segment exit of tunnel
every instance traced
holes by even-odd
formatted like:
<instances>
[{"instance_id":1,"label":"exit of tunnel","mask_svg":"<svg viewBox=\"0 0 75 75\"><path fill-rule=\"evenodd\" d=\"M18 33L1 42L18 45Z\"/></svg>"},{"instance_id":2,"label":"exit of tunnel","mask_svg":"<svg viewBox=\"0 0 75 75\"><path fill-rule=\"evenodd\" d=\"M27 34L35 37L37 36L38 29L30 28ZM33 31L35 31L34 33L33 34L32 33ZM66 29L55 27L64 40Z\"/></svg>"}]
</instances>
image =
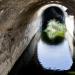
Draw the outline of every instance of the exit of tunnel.
<instances>
[{"instance_id":1,"label":"exit of tunnel","mask_svg":"<svg viewBox=\"0 0 75 75\"><path fill-rule=\"evenodd\" d=\"M36 64L38 63L34 61L38 61L39 62L38 64L39 66L41 62L41 66L49 71L52 69L53 70L58 70L58 69L63 71L65 70L69 70L71 68L72 64L73 63L71 54L69 45L70 43L70 41L68 45L68 42L63 40L63 43L59 43L61 44L57 45L57 47L54 45L45 45L47 44L42 42L44 41L36 41L37 37L38 39L42 39L40 38L42 37L38 38L38 34L40 33L36 33L34 37L31 41L27 48L26 47L27 52L24 53L21 60L23 61L26 60L25 61L24 66L25 64L25 63L29 63L30 60L31 64L32 64ZM33 25L35 21L36 26L37 24L43 26L42 27L42 29L41 34L42 32L42 31L46 29L49 21L51 20L55 20L60 22L61 23L66 23L66 18L65 14L63 13L67 11L65 11L63 12L58 6L58 4L53 5L55 6L50 6L49 8L49 6L42 11L41 8L39 9L43 12L41 13L38 9L38 14L37 14L38 16L39 12L42 19L42 23L39 22L41 22L40 19L39 20L36 15L36 18L35 20L34 18L33 21ZM33 65L30 66L30 67L28 67L31 71L31 68L30 68L32 66L32 68L33 70L35 70L33 66ZM38 24L36 20L37 18L38 22ZM67 14L67 16L70 16L68 14L68 13ZM35 48L36 46L37 44L37 48ZM68 62L64 62L64 60L66 61ZM42 9L44 7L43 5ZM69 20L70 22L72 21L70 20ZM28 60L25 59L27 59L28 57ZM52 66L55 65L54 67ZM67 18L70 18L68 17L67 17ZM56 42L58 42L57 40ZM62 63L62 67L61 65ZM66 51L63 51L64 50ZM42 55L43 54L45 55ZM51 55L53 56L50 56ZM59 56L56 56L57 55ZM32 58L33 57L35 58ZM51 63L52 62L54 63ZM44 64L45 63L47 64Z\"/></svg>"},{"instance_id":2,"label":"exit of tunnel","mask_svg":"<svg viewBox=\"0 0 75 75\"><path fill-rule=\"evenodd\" d=\"M42 14L42 28L41 35L42 33L40 40L38 41L37 48L37 58L43 68L47 70L58 70L56 71L60 70L58 71L68 70L70 69L73 63L72 59L71 52L72 51L70 47L71 47L70 44L70 43L74 43L73 42L69 42L68 44L68 41L66 37L67 36L66 33L68 33L68 28L70 27L67 27L71 24L66 24L69 22L65 19L68 18L68 19L70 18L66 16L69 16L67 12L66 13L66 9L65 12L63 8L62 11L60 8L62 7L58 7L58 5L56 6L51 6L45 9ZM52 20L56 20L55 21L60 23L58 24L57 25L61 24L64 25L65 25L66 31L65 33L64 31L64 36L62 37L58 36L60 35L53 37L55 38L49 38L48 36L50 32L51 34L51 30L53 30L52 27L49 33L49 31L50 27L49 27ZM46 33L46 29L48 29L48 34ZM61 28L57 28L60 26L55 27L59 30ZM71 37L68 39L72 41L71 38L73 37ZM56 24L57 23L51 23L54 24L56 25ZM55 32L57 33L55 29L54 32ZM53 34L49 35L52 36L53 36ZM70 35L69 33L68 37ZM62 56L61 54L62 52ZM62 63L62 67L61 65Z\"/></svg>"}]
</instances>

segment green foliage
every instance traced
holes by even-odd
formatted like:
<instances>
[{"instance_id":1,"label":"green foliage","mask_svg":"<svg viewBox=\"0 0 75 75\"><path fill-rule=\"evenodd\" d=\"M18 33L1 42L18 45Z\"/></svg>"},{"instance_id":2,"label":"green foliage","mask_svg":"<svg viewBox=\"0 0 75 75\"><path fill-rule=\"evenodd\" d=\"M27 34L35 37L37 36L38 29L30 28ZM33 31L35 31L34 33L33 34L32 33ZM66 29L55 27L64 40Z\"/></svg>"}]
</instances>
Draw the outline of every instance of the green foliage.
<instances>
[{"instance_id":1,"label":"green foliage","mask_svg":"<svg viewBox=\"0 0 75 75\"><path fill-rule=\"evenodd\" d=\"M49 44L57 44L63 41L65 35L66 29L66 25L55 20L51 20L51 22L50 20L45 30L42 31L42 40L48 43Z\"/></svg>"},{"instance_id":2,"label":"green foliage","mask_svg":"<svg viewBox=\"0 0 75 75\"><path fill-rule=\"evenodd\" d=\"M66 29L65 24L59 23L58 21L52 20L48 23L48 24L46 29L44 31L50 39L57 37L57 36L64 37L64 35L66 31Z\"/></svg>"}]
</instances>

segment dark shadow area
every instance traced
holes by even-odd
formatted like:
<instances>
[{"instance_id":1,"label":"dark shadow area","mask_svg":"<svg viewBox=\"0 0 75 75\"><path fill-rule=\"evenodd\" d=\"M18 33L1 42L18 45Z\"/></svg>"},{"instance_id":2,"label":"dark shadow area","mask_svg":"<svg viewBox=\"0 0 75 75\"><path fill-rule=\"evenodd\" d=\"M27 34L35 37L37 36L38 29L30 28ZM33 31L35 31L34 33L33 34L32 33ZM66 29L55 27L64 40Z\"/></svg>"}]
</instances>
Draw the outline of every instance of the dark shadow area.
<instances>
[{"instance_id":1,"label":"dark shadow area","mask_svg":"<svg viewBox=\"0 0 75 75\"><path fill-rule=\"evenodd\" d=\"M58 36L52 39L49 39L49 38L45 32L44 31L41 35L42 40L48 44L51 45L56 45L61 43L62 41L63 43L64 37L62 37Z\"/></svg>"},{"instance_id":2,"label":"dark shadow area","mask_svg":"<svg viewBox=\"0 0 75 75\"><path fill-rule=\"evenodd\" d=\"M48 8L44 11L44 12L42 16L43 18L42 24L43 22L42 27L43 31L47 26L48 21L53 20L51 19L55 19L55 20L60 22L63 23L64 23L64 18L65 20L64 15L61 9L57 7L53 6Z\"/></svg>"}]
</instances>

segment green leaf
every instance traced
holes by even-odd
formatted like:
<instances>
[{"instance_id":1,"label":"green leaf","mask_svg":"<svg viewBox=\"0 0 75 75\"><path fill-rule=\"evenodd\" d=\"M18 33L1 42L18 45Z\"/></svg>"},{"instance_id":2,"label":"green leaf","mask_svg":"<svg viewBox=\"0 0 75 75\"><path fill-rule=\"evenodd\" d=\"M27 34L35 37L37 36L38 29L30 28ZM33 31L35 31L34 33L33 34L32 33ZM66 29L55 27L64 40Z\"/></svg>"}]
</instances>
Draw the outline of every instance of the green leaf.
<instances>
[{"instance_id":1,"label":"green leaf","mask_svg":"<svg viewBox=\"0 0 75 75\"><path fill-rule=\"evenodd\" d=\"M44 31L50 39L57 37L57 36L64 37L66 30L66 25L57 21L53 20L49 21L49 22L46 29Z\"/></svg>"}]
</instances>

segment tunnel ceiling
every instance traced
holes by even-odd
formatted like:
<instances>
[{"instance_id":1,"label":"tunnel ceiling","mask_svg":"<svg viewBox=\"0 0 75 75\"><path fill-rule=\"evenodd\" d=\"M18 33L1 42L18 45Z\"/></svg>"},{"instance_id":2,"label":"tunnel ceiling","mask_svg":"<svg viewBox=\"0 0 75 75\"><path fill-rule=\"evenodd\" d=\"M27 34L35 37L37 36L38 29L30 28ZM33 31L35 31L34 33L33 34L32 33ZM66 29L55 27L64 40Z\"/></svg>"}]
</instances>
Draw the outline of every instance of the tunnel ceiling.
<instances>
[{"instance_id":1,"label":"tunnel ceiling","mask_svg":"<svg viewBox=\"0 0 75 75\"><path fill-rule=\"evenodd\" d=\"M38 10L41 7L48 4L47 4L56 3L56 4L60 4L63 5L69 9L70 9L68 10L70 13L74 13L75 12L75 10L73 10L75 8L75 4L74 4L75 3L74 0L67 0L67 1L63 0L62 1L61 0L58 0L56 1L56 0L51 0L49 1L50 0L42 1L42 0L39 1L35 3L33 5L32 4L29 10L34 10L35 11ZM69 10L70 10L70 11Z\"/></svg>"}]
</instances>

